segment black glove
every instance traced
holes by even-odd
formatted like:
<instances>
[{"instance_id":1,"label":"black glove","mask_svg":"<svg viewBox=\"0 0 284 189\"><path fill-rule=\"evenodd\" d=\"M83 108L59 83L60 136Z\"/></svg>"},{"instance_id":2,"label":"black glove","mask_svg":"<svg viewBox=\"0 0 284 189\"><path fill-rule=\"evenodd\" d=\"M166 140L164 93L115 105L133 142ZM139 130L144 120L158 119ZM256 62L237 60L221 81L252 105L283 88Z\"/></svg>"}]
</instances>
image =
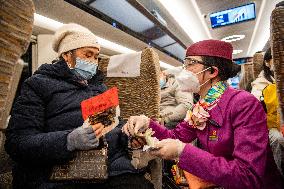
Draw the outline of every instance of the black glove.
<instances>
[{"instance_id":1,"label":"black glove","mask_svg":"<svg viewBox=\"0 0 284 189\"><path fill-rule=\"evenodd\" d=\"M96 137L92 127L79 127L70 133L69 133L67 137L67 148L69 151L80 150L89 150L98 147L99 143L99 141Z\"/></svg>"}]
</instances>

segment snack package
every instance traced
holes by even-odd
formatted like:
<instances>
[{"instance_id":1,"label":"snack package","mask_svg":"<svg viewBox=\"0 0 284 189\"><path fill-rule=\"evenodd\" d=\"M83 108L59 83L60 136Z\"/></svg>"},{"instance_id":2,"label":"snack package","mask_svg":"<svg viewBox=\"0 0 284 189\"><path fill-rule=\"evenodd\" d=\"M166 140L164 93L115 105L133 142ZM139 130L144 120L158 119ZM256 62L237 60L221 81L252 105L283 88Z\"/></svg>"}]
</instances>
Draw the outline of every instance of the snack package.
<instances>
[{"instance_id":1,"label":"snack package","mask_svg":"<svg viewBox=\"0 0 284 189\"><path fill-rule=\"evenodd\" d=\"M83 119L91 125L97 124L98 123L102 123L105 127L103 134L105 134L111 130L118 125L119 108L118 89L114 87L101 94L91 98L85 100L81 102L81 107Z\"/></svg>"},{"instance_id":2,"label":"snack package","mask_svg":"<svg viewBox=\"0 0 284 189\"><path fill-rule=\"evenodd\" d=\"M157 138L153 137L154 131L151 130L153 129L148 129L144 132L142 132L138 134L135 136L130 137L129 144L130 154L132 161L131 159L131 163L135 169L140 169L146 167L150 161L156 158L156 157L149 154L148 151L153 150L157 150L156 146L159 141ZM142 139L144 144L146 144L142 147L136 148L132 148L131 145L133 139L138 139L136 138Z\"/></svg>"},{"instance_id":3,"label":"snack package","mask_svg":"<svg viewBox=\"0 0 284 189\"><path fill-rule=\"evenodd\" d=\"M175 164L176 165L173 165L171 170L174 178L174 182L175 181L177 185L187 185L187 181L184 174L183 170L181 169Z\"/></svg>"},{"instance_id":4,"label":"snack package","mask_svg":"<svg viewBox=\"0 0 284 189\"><path fill-rule=\"evenodd\" d=\"M159 141L156 137L153 137L153 135L155 132L150 128L149 128L144 132L142 132L133 137L134 138L142 138L145 142L147 144L143 146L143 151L156 150L157 150L156 144L157 145Z\"/></svg>"}]
</instances>

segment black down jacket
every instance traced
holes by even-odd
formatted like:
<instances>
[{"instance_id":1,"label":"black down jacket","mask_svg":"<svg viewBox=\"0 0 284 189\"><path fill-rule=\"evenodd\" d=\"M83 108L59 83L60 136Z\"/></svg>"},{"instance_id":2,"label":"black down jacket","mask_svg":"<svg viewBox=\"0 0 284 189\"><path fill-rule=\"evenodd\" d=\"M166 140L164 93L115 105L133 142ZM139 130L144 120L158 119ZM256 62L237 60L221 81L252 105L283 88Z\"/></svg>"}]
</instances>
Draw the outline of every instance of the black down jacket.
<instances>
[{"instance_id":1,"label":"black down jacket","mask_svg":"<svg viewBox=\"0 0 284 189\"><path fill-rule=\"evenodd\" d=\"M74 156L73 152L68 151L66 146L67 136L72 130L82 125L83 121L80 106L81 101L97 95L104 92L107 88L103 83L103 74L99 71L92 79L88 81L88 85L80 83L76 76L72 73L63 59L53 64L43 64L35 74L26 80L22 88L21 94L18 98L13 108L12 114L6 134L7 138L5 145L5 149L16 164L13 170L13 184L14 188L55 188L59 187L62 188L63 184L50 183L48 179L52 168L55 163L62 162L69 160ZM116 127L116 128L106 135L109 148L109 176L115 176L127 173L138 173L142 170L135 170L130 163L130 159L128 158L126 149L127 143L127 136L121 132L122 123Z\"/></svg>"}]
</instances>

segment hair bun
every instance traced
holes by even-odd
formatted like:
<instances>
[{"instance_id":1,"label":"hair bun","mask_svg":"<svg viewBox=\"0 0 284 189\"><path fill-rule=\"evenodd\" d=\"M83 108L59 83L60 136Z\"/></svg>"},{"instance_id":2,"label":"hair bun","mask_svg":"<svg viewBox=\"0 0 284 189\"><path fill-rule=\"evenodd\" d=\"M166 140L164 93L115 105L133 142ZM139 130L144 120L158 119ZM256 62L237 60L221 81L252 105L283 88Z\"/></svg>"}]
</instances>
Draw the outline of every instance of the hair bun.
<instances>
[{"instance_id":1,"label":"hair bun","mask_svg":"<svg viewBox=\"0 0 284 189\"><path fill-rule=\"evenodd\" d=\"M241 70L241 66L233 62L232 63L232 64L230 72L228 72L228 79L236 76Z\"/></svg>"}]
</instances>

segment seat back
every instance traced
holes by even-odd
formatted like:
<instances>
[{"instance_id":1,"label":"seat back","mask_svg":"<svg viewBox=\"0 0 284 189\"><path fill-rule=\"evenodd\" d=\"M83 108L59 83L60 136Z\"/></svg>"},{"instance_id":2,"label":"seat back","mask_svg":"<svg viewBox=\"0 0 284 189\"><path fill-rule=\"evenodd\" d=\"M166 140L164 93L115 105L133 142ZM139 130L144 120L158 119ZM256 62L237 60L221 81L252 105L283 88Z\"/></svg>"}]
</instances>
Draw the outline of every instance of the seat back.
<instances>
[{"instance_id":1,"label":"seat back","mask_svg":"<svg viewBox=\"0 0 284 189\"><path fill-rule=\"evenodd\" d=\"M12 71L11 72L11 77L9 82L10 88L9 86L6 90L2 90L0 93L0 98L4 106L1 113L0 120L0 130L5 130L7 126L7 120L10 113L17 89L24 65L24 63L20 58L15 64ZM4 88L2 83L1 82L0 87ZM5 98L2 97L6 96L5 97Z\"/></svg>"},{"instance_id":2,"label":"seat back","mask_svg":"<svg viewBox=\"0 0 284 189\"><path fill-rule=\"evenodd\" d=\"M109 87L117 86L119 90L119 103L121 115L122 119L128 119L130 116L143 114L149 117L157 118L159 117L160 97L159 76L160 72L159 59L157 55L152 48L147 48L142 51L141 59L140 72L140 76L136 77L106 77L105 83ZM99 63L99 69L106 75L107 71L107 67L109 62L109 58L102 58Z\"/></svg>"},{"instance_id":3,"label":"seat back","mask_svg":"<svg viewBox=\"0 0 284 189\"><path fill-rule=\"evenodd\" d=\"M271 16L271 44L273 61L275 69L275 78L277 87L277 91L281 110L280 114L281 116L281 123L283 123L284 119L283 117L284 113L284 61L284 11L284 7L279 7L275 9L274 9Z\"/></svg>"},{"instance_id":4,"label":"seat back","mask_svg":"<svg viewBox=\"0 0 284 189\"><path fill-rule=\"evenodd\" d=\"M0 29L0 39L1 43L0 52L0 90L0 128L3 129L6 125L6 121L10 111L11 103L13 99L13 95L11 93L17 85L16 78L17 80L16 74L18 65L17 61L23 53L27 50L30 40L32 32L34 7L32 0L23 0L19 2L9 0L3 1L0 7L1 24Z\"/></svg>"},{"instance_id":5,"label":"seat back","mask_svg":"<svg viewBox=\"0 0 284 189\"><path fill-rule=\"evenodd\" d=\"M152 118L159 118L160 97L160 93L159 78L160 72L159 59L157 53L156 54L152 48L147 48L142 51L141 57L140 72L140 76L136 77L106 77L105 83L108 87L112 87L116 86L119 90L119 98L120 114L123 119L127 119L131 116L136 115L140 115L142 114ZM150 171L150 175L145 175L145 177L150 179L150 180L154 185L155 189L162 189L162 163L161 159L154 159L149 162ZM99 69L107 76L107 67L109 63L109 58L102 58L99 63ZM137 152L139 156L143 157L143 152Z\"/></svg>"},{"instance_id":6,"label":"seat back","mask_svg":"<svg viewBox=\"0 0 284 189\"><path fill-rule=\"evenodd\" d=\"M30 40L32 32L33 24L33 18L35 10L32 0L22 0L18 1L10 0L2 1L1 0L0 13L1 20L0 25L0 41L1 45L0 50L0 188L11 188L12 176L11 171L11 167L9 161L8 156L4 150L4 131L7 126L7 121L16 91L21 74L23 65L17 62L21 55L27 50Z\"/></svg>"},{"instance_id":7,"label":"seat back","mask_svg":"<svg viewBox=\"0 0 284 189\"><path fill-rule=\"evenodd\" d=\"M259 52L258 52L254 54L253 59L253 80L255 80L263 69L263 63L264 57L263 53Z\"/></svg>"},{"instance_id":8,"label":"seat back","mask_svg":"<svg viewBox=\"0 0 284 189\"><path fill-rule=\"evenodd\" d=\"M240 89L246 90L249 91L251 90L251 81L252 83L254 79L253 76L253 64L251 63L245 63L247 64L242 64L241 67L241 74L242 72L241 78L239 84Z\"/></svg>"}]
</instances>

